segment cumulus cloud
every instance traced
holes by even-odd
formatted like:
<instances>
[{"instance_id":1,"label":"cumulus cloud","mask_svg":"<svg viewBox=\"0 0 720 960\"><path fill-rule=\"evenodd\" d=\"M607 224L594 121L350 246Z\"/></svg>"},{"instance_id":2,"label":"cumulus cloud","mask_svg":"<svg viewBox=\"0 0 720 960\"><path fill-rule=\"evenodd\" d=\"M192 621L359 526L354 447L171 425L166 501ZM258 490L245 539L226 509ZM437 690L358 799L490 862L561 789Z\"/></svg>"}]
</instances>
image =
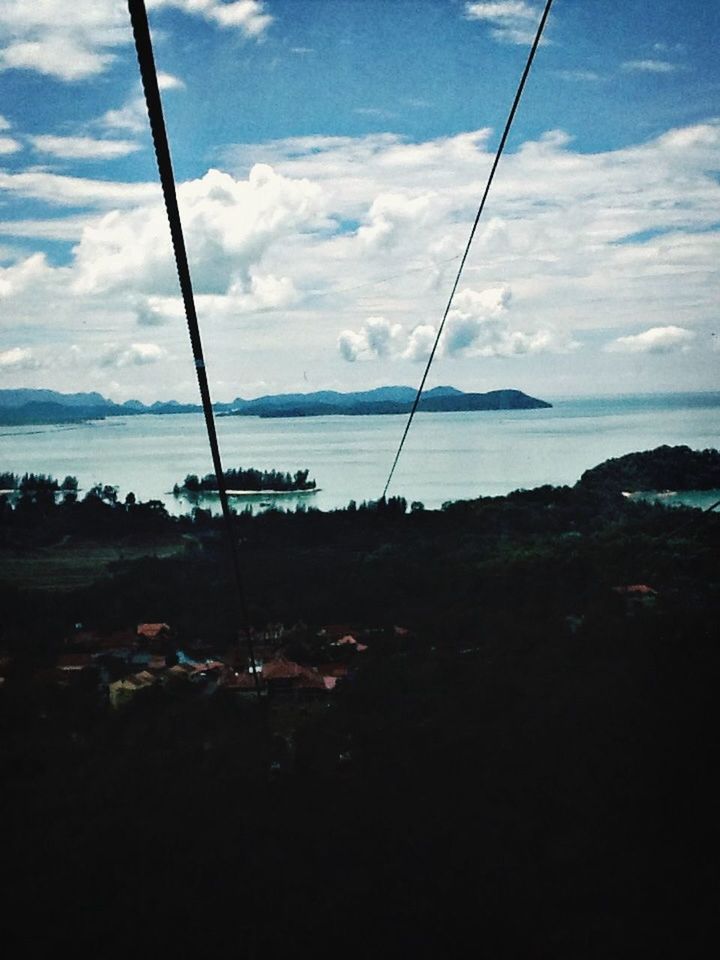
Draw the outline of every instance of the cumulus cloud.
<instances>
[{"instance_id":1,"label":"cumulus cloud","mask_svg":"<svg viewBox=\"0 0 720 960\"><path fill-rule=\"evenodd\" d=\"M167 351L158 345L153 343L135 342L126 347L114 345L108 348L100 359L100 365L104 367L121 368L132 366L141 366L156 363L166 356Z\"/></svg>"},{"instance_id":2,"label":"cumulus cloud","mask_svg":"<svg viewBox=\"0 0 720 960\"><path fill-rule=\"evenodd\" d=\"M392 324L383 317L370 317L359 331L346 330L341 332L337 341L340 354L345 361L353 362L359 359L384 358L391 356L396 352L403 327L399 324Z\"/></svg>"},{"instance_id":3,"label":"cumulus cloud","mask_svg":"<svg viewBox=\"0 0 720 960\"><path fill-rule=\"evenodd\" d=\"M406 193L383 193L374 199L369 211L367 223L358 229L358 238L370 247L385 248L392 246L398 236L411 224L418 228L424 224L431 209L432 196L426 193L416 197Z\"/></svg>"},{"instance_id":4,"label":"cumulus cloud","mask_svg":"<svg viewBox=\"0 0 720 960\"><path fill-rule=\"evenodd\" d=\"M499 41L516 44L525 44L533 41L540 14L536 6L523 0L482 0L482 2L467 2L465 6L465 15L467 19L485 22L492 25L492 36Z\"/></svg>"},{"instance_id":5,"label":"cumulus cloud","mask_svg":"<svg viewBox=\"0 0 720 960\"><path fill-rule=\"evenodd\" d=\"M610 343L605 349L610 352L664 354L688 350L690 343L695 339L695 333L688 329L672 325L654 327L638 334L619 337Z\"/></svg>"},{"instance_id":6,"label":"cumulus cloud","mask_svg":"<svg viewBox=\"0 0 720 960\"><path fill-rule=\"evenodd\" d=\"M252 267L258 263L269 246L289 230L301 229L321 220L322 192L307 180L292 180L275 173L268 165L257 164L251 171L247 180L239 180L217 170L209 170L203 177L179 186L179 201L197 291L203 293L252 292L270 301L279 296L281 302L288 291L288 281L253 280ZM76 270L75 290L80 293L95 293L128 288L155 294L171 294L176 288L175 269L165 211L162 203L126 211L113 211L86 229L75 252Z\"/></svg>"},{"instance_id":7,"label":"cumulus cloud","mask_svg":"<svg viewBox=\"0 0 720 960\"><path fill-rule=\"evenodd\" d=\"M164 297L150 296L143 298L139 298L135 304L135 314L138 325L150 327L164 326L174 320L184 319L184 309L182 300L178 297Z\"/></svg>"},{"instance_id":8,"label":"cumulus cloud","mask_svg":"<svg viewBox=\"0 0 720 960\"><path fill-rule=\"evenodd\" d=\"M141 149L141 145L136 142L127 140L102 140L89 137L73 136L38 135L30 137L31 142L37 151L62 159L85 159L89 160L102 159L106 160L126 156Z\"/></svg>"},{"instance_id":9,"label":"cumulus cloud","mask_svg":"<svg viewBox=\"0 0 720 960\"><path fill-rule=\"evenodd\" d=\"M5 268L0 267L0 299L9 297L19 294L30 286L34 286L50 278L53 274L52 268L50 267L44 254L40 253L35 253Z\"/></svg>"},{"instance_id":10,"label":"cumulus cloud","mask_svg":"<svg viewBox=\"0 0 720 960\"><path fill-rule=\"evenodd\" d=\"M237 375L239 355L252 343L257 378L271 366L279 388L303 388L294 378L300 363L323 371L323 385L338 385L347 377L367 375L358 362L351 370L343 360L374 361L373 375L386 380L389 364L427 357L492 158L487 130L416 143L393 134L352 137L305 137L236 148L222 161L229 172L212 171L180 187L180 203L209 359L228 385ZM705 335L717 321L716 289L720 256L720 123L704 123L668 131L637 145L595 153L575 149L570 138L554 130L505 155L472 248L438 359L453 363L459 386L467 386L477 357L531 357L570 349L582 330L629 332L673 325ZM35 260L36 279L28 283L16 248L0 268L3 316L18 325L46 327L56 343L82 340L90 377L106 344L127 329L128 342L150 335L169 351L153 379L188 395L180 360L188 349L165 216L158 186L59 176L37 168L16 174L0 172L0 191L54 205L60 217L0 223L0 232L17 238L51 238L76 241L61 266ZM700 351L675 355L687 370ZM368 328L368 318L382 318L387 327ZM583 370L590 369L592 349L583 351ZM137 368L127 366L122 377L125 386ZM542 369L528 358L522 369Z\"/></svg>"},{"instance_id":11,"label":"cumulus cloud","mask_svg":"<svg viewBox=\"0 0 720 960\"><path fill-rule=\"evenodd\" d=\"M408 338L407 344L401 355L403 359L407 359L418 362L427 360L433 347L437 332L435 327L430 324L419 324L410 331Z\"/></svg>"},{"instance_id":12,"label":"cumulus cloud","mask_svg":"<svg viewBox=\"0 0 720 960\"><path fill-rule=\"evenodd\" d=\"M15 347L0 353L0 371L21 371L38 369L41 365L40 361L36 358L33 352L30 348L25 348Z\"/></svg>"},{"instance_id":13,"label":"cumulus cloud","mask_svg":"<svg viewBox=\"0 0 720 960\"><path fill-rule=\"evenodd\" d=\"M468 287L460 291L454 301L455 305L449 313L438 348L438 356L451 358L474 357L508 357L541 352L566 352L577 347L577 343L547 327L528 332L512 329L505 314L511 301L511 292L506 286L479 291ZM368 319L358 331L344 330L338 338L338 348L343 359L351 362L360 359L400 358L415 361L424 361L430 356L437 333L437 327L430 323L418 323L406 333L401 324L392 324L383 317Z\"/></svg>"}]
</instances>

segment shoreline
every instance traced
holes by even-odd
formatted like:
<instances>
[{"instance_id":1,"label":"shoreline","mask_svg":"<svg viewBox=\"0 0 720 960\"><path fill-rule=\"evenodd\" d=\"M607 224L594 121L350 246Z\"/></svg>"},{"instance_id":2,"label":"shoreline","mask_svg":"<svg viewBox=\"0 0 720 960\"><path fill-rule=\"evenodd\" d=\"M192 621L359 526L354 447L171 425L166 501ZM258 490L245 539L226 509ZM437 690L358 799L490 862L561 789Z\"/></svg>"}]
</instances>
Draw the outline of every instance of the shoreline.
<instances>
[{"instance_id":1,"label":"shoreline","mask_svg":"<svg viewBox=\"0 0 720 960\"><path fill-rule=\"evenodd\" d=\"M226 492L228 496L243 497L259 497L263 498L271 496L275 497L305 495L314 494L321 491L322 488L317 487L312 489L298 490L234 490L228 489ZM176 496L180 497L199 498L205 496L219 496L219 492L215 490L188 491L180 490ZM170 495L175 495L171 490Z\"/></svg>"}]
</instances>

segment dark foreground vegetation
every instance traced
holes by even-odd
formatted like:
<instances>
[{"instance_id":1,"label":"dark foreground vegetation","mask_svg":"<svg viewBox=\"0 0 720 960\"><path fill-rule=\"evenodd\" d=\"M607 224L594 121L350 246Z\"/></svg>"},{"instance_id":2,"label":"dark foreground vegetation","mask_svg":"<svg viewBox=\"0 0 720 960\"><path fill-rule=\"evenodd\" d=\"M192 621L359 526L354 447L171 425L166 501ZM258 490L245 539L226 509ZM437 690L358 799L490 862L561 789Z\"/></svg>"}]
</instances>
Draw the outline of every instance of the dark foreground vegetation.
<instances>
[{"instance_id":1,"label":"dark foreground vegetation","mask_svg":"<svg viewBox=\"0 0 720 960\"><path fill-rule=\"evenodd\" d=\"M179 647L202 637L232 645L237 619L219 524L203 511L174 522L157 506L118 501L108 487L80 500L68 494L25 495L2 512L2 563L18 548L75 536L115 539L181 530L188 548L178 557L117 563L85 588L55 593L0 584L6 683L0 690L4 908L4 941L11 957L71 948L74 956L286 956L290 951L318 956L421 956L511 958L706 957L713 948L717 890L716 783L720 517L626 500L613 484L583 483L458 503L431 512L397 499L328 513L271 511L237 517L252 621L406 625L411 639L369 647L364 666L327 702L262 702L168 692L140 700L126 711L110 711L91 687L40 688L33 678L54 659L76 622L107 631L145 620L172 623Z\"/></svg>"}]
</instances>

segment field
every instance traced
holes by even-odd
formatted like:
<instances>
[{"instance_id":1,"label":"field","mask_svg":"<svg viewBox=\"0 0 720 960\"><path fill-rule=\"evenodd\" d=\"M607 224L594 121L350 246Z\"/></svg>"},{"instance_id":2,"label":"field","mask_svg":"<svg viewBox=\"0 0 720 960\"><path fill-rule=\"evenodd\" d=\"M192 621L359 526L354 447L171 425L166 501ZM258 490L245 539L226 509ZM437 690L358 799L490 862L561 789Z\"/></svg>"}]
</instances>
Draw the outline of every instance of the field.
<instances>
[{"instance_id":1,"label":"field","mask_svg":"<svg viewBox=\"0 0 720 960\"><path fill-rule=\"evenodd\" d=\"M0 581L20 588L56 592L66 592L88 586L110 573L111 564L135 560L146 557L168 558L183 553L188 541L179 535L164 535L163 537L114 543L83 540L66 537L54 545L26 548L5 548L0 551Z\"/></svg>"}]
</instances>

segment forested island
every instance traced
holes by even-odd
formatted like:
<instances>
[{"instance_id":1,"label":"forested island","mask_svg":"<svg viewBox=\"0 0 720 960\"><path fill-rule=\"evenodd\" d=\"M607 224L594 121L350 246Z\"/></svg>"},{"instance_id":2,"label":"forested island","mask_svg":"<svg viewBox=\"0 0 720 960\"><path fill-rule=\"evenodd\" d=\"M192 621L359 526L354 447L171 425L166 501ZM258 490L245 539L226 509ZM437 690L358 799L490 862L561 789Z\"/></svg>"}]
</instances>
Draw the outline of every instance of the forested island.
<instances>
[{"instance_id":1,"label":"forested island","mask_svg":"<svg viewBox=\"0 0 720 960\"><path fill-rule=\"evenodd\" d=\"M579 482L585 486L598 485L605 488L625 491L672 490L699 490L720 489L720 451L713 449L695 451L686 446L671 446L665 445L651 451L637 452L610 459L599 465L584 472Z\"/></svg>"},{"instance_id":2,"label":"forested island","mask_svg":"<svg viewBox=\"0 0 720 960\"><path fill-rule=\"evenodd\" d=\"M89 393L66 394L44 389L0 389L0 425L72 423L122 416L137 416L146 414L169 415L201 412L201 405L194 403L180 403L174 400L160 401L147 405L135 400L116 403L95 392ZM356 392L322 391L264 396L250 400L238 397L231 401L214 403L213 408L218 415L270 417L298 417L303 416L400 414L410 411L416 390L408 386L389 386ZM449 386L440 386L423 393L418 410L425 412L509 410L548 408L551 404L516 390L498 390L485 393L466 393Z\"/></svg>"},{"instance_id":3,"label":"forested island","mask_svg":"<svg viewBox=\"0 0 720 960\"><path fill-rule=\"evenodd\" d=\"M297 470L294 474L275 470L264 471L253 468L228 469L224 473L224 486L229 493L264 492L270 493L311 492L317 489L316 481L308 478L309 470ZM194 474L188 474L182 484L175 484L173 488L174 495L187 494L195 495L205 493L216 493L218 489L217 476L213 473L200 478Z\"/></svg>"},{"instance_id":4,"label":"forested island","mask_svg":"<svg viewBox=\"0 0 720 960\"><path fill-rule=\"evenodd\" d=\"M715 921L718 699L720 590L717 574L720 515L627 499L628 476L609 460L574 484L455 502L433 511L397 496L325 512L306 507L237 513L232 526L240 549L251 629L263 661L261 698L246 684L248 659L221 519L196 506L190 515L171 517L159 501L143 503L105 483L85 491L47 476L2 474L9 493L0 496L0 817L6 826L0 868L7 914L20 916L28 903L42 902L42 923L22 927L21 954L71 945L76 956L126 955L141 945L159 956L237 949L270 957L286 955L289 943L316 941L335 955L354 955L360 924L364 953L463 956L470 941L490 958L704 956ZM679 475L701 487L713 481L718 452L662 447L635 460L637 482L678 489ZM112 707L107 684L136 689L126 706Z\"/></svg>"}]
</instances>

